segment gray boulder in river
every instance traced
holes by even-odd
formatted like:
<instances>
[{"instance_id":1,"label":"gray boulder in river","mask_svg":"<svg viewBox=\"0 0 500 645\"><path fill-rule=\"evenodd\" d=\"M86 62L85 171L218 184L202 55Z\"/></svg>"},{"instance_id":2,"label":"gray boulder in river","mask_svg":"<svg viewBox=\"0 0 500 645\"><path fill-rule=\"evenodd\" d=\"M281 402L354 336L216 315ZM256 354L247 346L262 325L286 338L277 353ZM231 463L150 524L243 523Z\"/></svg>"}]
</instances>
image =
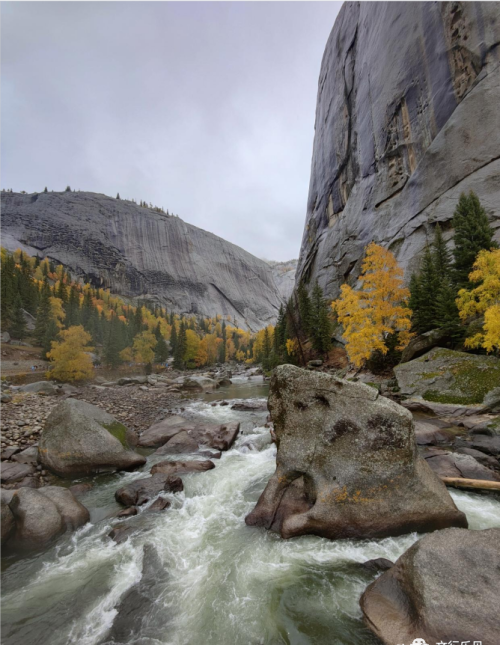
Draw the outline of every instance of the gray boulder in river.
<instances>
[{"instance_id":1,"label":"gray boulder in river","mask_svg":"<svg viewBox=\"0 0 500 645\"><path fill-rule=\"evenodd\" d=\"M68 489L51 486L40 490L21 488L14 492L8 506L13 516L8 518L10 528L7 543L9 547L22 550L27 550L45 547L67 530L75 530L89 521L89 512L72 494ZM2 499L2 517L4 509L4 503Z\"/></svg>"},{"instance_id":2,"label":"gray boulder in river","mask_svg":"<svg viewBox=\"0 0 500 645\"><path fill-rule=\"evenodd\" d=\"M69 191L60 193L21 194L1 192L2 223L2 245L12 250L20 247L33 255L45 255L65 265L74 274L123 296L146 298L166 306L170 312L211 315L221 314L235 317L239 326L256 330L275 321L281 300L270 266L241 248L178 218L141 207L129 200L118 200L101 194Z\"/></svg>"},{"instance_id":3,"label":"gray boulder in river","mask_svg":"<svg viewBox=\"0 0 500 645\"><path fill-rule=\"evenodd\" d=\"M47 468L59 476L69 477L121 470L130 470L145 463L146 459L132 450L136 440L135 434L119 422L111 415L97 407L82 401L68 398L53 409L47 419L39 441L39 461Z\"/></svg>"},{"instance_id":4,"label":"gray boulder in river","mask_svg":"<svg viewBox=\"0 0 500 645\"><path fill-rule=\"evenodd\" d=\"M285 539L309 533L329 538L370 538L400 535L414 531L423 532L455 526L468 527L465 515L457 509L445 486L418 454L414 436L414 426L411 413L391 400L381 397L375 389L367 385L342 380L328 374L308 371L289 365L276 368L270 384L269 406L277 441L277 467L254 509L246 518L246 523L278 531Z\"/></svg>"},{"instance_id":5,"label":"gray boulder in river","mask_svg":"<svg viewBox=\"0 0 500 645\"><path fill-rule=\"evenodd\" d=\"M386 645L398 643L412 643L415 638L430 643L444 642L461 643L481 642L485 645L499 643L498 591L500 587L500 528L478 531L467 531L460 529L449 529L425 536L401 556L392 568L385 572L368 587L361 598L360 604L367 624Z\"/></svg>"},{"instance_id":6,"label":"gray boulder in river","mask_svg":"<svg viewBox=\"0 0 500 645\"><path fill-rule=\"evenodd\" d=\"M343 281L356 282L365 246L372 240L394 252L409 278L432 235L433 224L440 222L447 241L452 237L451 218L461 192L476 191L500 240L500 161L499 157L500 105L500 2L346 2L342 7L326 45L319 78L314 143L306 221L296 278L319 282L327 297L336 297Z\"/></svg>"}]
</instances>

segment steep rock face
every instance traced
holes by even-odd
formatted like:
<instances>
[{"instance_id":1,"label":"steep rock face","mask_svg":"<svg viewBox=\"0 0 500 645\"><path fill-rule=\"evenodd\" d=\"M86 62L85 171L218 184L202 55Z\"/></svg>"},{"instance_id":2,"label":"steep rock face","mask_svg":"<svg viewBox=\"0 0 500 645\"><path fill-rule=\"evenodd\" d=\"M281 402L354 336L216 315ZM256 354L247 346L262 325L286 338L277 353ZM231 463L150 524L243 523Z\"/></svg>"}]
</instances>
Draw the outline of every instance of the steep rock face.
<instances>
[{"instance_id":1,"label":"steep rock face","mask_svg":"<svg viewBox=\"0 0 500 645\"><path fill-rule=\"evenodd\" d=\"M288 261L282 262L269 261L269 264L272 269L274 280L281 298L284 302L288 301L293 292L298 261L297 259Z\"/></svg>"},{"instance_id":2,"label":"steep rock face","mask_svg":"<svg viewBox=\"0 0 500 645\"><path fill-rule=\"evenodd\" d=\"M2 229L3 245L12 250L20 246L32 254L45 255L63 264L75 274L89 279L96 285L109 287L113 292L130 297L141 297L156 301L176 312L212 315L220 314L234 316L238 324L255 330L275 321L280 302L280 298L269 265L236 246L214 235L172 216L141 207L129 201L113 199L104 195L86 192L23 194L3 192L2 197Z\"/></svg>"},{"instance_id":3,"label":"steep rock face","mask_svg":"<svg viewBox=\"0 0 500 645\"><path fill-rule=\"evenodd\" d=\"M500 114L498 107L500 96L500 4L484 2L465 3L389 2L366 3L350 2L343 5L327 43L320 71L313 154L307 215L297 273L297 280L318 280L328 297L336 297L344 280L353 283L358 275L365 245L373 240L394 252L409 277L433 231L433 224L440 223L448 240L452 235L451 220L460 192L472 190L478 194L500 239Z\"/></svg>"}]
</instances>

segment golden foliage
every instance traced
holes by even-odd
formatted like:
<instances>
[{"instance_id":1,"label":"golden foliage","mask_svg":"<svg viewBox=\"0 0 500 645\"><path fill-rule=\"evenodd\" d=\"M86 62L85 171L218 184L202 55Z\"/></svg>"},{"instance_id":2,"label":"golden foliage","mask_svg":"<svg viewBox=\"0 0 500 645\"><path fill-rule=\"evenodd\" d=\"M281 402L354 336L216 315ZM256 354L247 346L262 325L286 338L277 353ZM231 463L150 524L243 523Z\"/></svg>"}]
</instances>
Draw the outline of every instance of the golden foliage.
<instances>
[{"instance_id":1,"label":"golden foliage","mask_svg":"<svg viewBox=\"0 0 500 645\"><path fill-rule=\"evenodd\" d=\"M47 355L53 368L47 374L48 377L63 381L74 381L87 379L92 377L93 373L93 367L92 360L88 353L94 349L88 345L91 341L91 336L84 330L83 326L73 326L68 329L60 332L59 336L61 340L52 342L52 349Z\"/></svg>"},{"instance_id":2,"label":"golden foliage","mask_svg":"<svg viewBox=\"0 0 500 645\"><path fill-rule=\"evenodd\" d=\"M154 357L154 348L157 342L153 333L147 330L140 333L135 336L133 345L134 357L137 362L142 362L147 364L152 362Z\"/></svg>"},{"instance_id":3,"label":"golden foliage","mask_svg":"<svg viewBox=\"0 0 500 645\"><path fill-rule=\"evenodd\" d=\"M193 330L189 329L186 332L186 347L184 357L185 362L191 361L195 360L198 352L200 343L200 339L198 335Z\"/></svg>"},{"instance_id":4,"label":"golden foliage","mask_svg":"<svg viewBox=\"0 0 500 645\"><path fill-rule=\"evenodd\" d=\"M358 368L378 349L384 355L388 351L386 340L389 335L398 332L400 341L397 349L404 349L414 334L410 333L411 321L411 310L405 306L410 294L408 289L403 286L403 272L391 252L373 242L368 245L362 267L362 273L359 279L362 288L356 292L347 284L342 285L340 297L331 305L344 329L344 337L349 358Z\"/></svg>"},{"instance_id":5,"label":"golden foliage","mask_svg":"<svg viewBox=\"0 0 500 645\"><path fill-rule=\"evenodd\" d=\"M66 318L66 314L63 308L63 304L62 300L56 297L50 296L50 306L52 315L55 321L58 328L62 329L63 325L62 321Z\"/></svg>"},{"instance_id":6,"label":"golden foliage","mask_svg":"<svg viewBox=\"0 0 500 645\"><path fill-rule=\"evenodd\" d=\"M465 343L466 347L483 347L488 353L500 348L500 249L488 251L484 250L480 251L473 266L473 270L469 276L470 282L477 284L475 288L469 291L465 289L460 290L456 301L461 319L465 321L469 318L476 315L484 315L484 321L483 330L471 337L466 339Z\"/></svg>"}]
</instances>

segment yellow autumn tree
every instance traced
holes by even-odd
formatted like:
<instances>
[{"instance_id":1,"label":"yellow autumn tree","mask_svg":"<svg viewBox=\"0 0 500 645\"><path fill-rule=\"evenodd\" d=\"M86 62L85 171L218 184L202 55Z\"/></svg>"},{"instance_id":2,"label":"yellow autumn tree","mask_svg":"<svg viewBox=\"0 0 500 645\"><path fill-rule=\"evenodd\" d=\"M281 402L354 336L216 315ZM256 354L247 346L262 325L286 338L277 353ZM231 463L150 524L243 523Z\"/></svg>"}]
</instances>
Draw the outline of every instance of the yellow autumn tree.
<instances>
[{"instance_id":1,"label":"yellow autumn tree","mask_svg":"<svg viewBox=\"0 0 500 645\"><path fill-rule=\"evenodd\" d=\"M390 335L398 333L398 350L404 349L411 339L411 310L406 306L410 291L403 286L403 271L398 265L395 257L391 252L373 242L368 245L362 267L362 273L359 279L361 286L360 290L356 291L346 284L342 285L340 297L331 305L344 329L343 337L346 341L346 349L350 360L356 367L361 367L370 356L377 350L385 355L388 351L387 340Z\"/></svg>"},{"instance_id":2,"label":"yellow autumn tree","mask_svg":"<svg viewBox=\"0 0 500 645\"><path fill-rule=\"evenodd\" d=\"M152 363L154 356L154 348L157 342L153 333L147 330L145 330L135 336L133 345L134 357L136 361L148 364Z\"/></svg>"},{"instance_id":3,"label":"yellow autumn tree","mask_svg":"<svg viewBox=\"0 0 500 645\"><path fill-rule=\"evenodd\" d=\"M66 315L63 307L63 303L61 299L56 297L50 297L50 305L52 316L55 321L58 328L62 330L63 324L63 320L65 319Z\"/></svg>"},{"instance_id":4,"label":"yellow autumn tree","mask_svg":"<svg viewBox=\"0 0 500 645\"><path fill-rule=\"evenodd\" d=\"M92 377L93 373L92 357L88 354L94 349L88 345L91 341L91 335L86 332L82 326L73 326L60 332L59 335L60 341L53 341L51 350L47 355L51 363L51 369L47 374L48 378L53 378L60 381L73 381L84 380Z\"/></svg>"},{"instance_id":5,"label":"yellow autumn tree","mask_svg":"<svg viewBox=\"0 0 500 645\"><path fill-rule=\"evenodd\" d=\"M186 329L186 347L184 355L184 359L185 363L194 362L196 358L198 351L200 343L200 339L198 335L192 329Z\"/></svg>"},{"instance_id":6,"label":"yellow autumn tree","mask_svg":"<svg viewBox=\"0 0 500 645\"><path fill-rule=\"evenodd\" d=\"M482 347L489 353L500 349L500 249L488 251L484 250L480 251L473 266L473 270L469 276L469 281L478 285L470 291L465 289L459 291L457 301L460 317L464 322L475 315L484 315L484 322L482 331L465 340L465 345L472 348L477 347Z\"/></svg>"}]
</instances>

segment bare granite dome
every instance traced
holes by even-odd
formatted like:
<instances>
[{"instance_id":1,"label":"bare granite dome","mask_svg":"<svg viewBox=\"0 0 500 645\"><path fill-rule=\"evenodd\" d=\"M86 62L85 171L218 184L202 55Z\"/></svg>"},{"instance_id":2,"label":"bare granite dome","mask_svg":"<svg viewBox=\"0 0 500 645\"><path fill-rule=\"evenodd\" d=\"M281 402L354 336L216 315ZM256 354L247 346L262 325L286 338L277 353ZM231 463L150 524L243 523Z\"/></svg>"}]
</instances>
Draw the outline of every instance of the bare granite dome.
<instances>
[{"instance_id":1,"label":"bare granite dome","mask_svg":"<svg viewBox=\"0 0 500 645\"><path fill-rule=\"evenodd\" d=\"M177 217L141 207L131 201L115 199L101 194L69 191L61 193L24 194L3 192L1 197L2 213L2 244L11 250L19 247L34 255L47 256L63 264L75 275L84 276L95 285L109 287L113 292L128 297L148 299L160 303L170 311L208 315L223 314L235 317L238 325L255 330L275 321L280 303L280 298L270 266L242 249Z\"/></svg>"},{"instance_id":2,"label":"bare granite dome","mask_svg":"<svg viewBox=\"0 0 500 645\"><path fill-rule=\"evenodd\" d=\"M500 2L348 2L343 5L327 43L320 72L313 153L306 221L296 280L318 281L328 297L336 297L344 280L354 283L358 275L365 246L372 240L393 251L406 272L407 280L417 266L425 245L433 236L433 225L439 221L448 241L452 236L451 219L461 191L475 190L500 238Z\"/></svg>"}]
</instances>

